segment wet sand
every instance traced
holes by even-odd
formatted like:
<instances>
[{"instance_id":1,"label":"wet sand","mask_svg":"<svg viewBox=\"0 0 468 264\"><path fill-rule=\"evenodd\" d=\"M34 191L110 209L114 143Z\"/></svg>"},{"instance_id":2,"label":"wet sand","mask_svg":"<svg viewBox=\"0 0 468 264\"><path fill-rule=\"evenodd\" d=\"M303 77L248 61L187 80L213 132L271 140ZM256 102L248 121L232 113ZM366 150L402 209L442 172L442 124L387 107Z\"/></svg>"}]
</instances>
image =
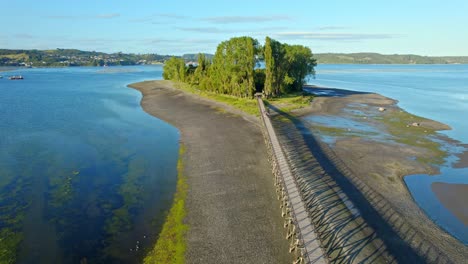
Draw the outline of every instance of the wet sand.
<instances>
[{"instance_id":1,"label":"wet sand","mask_svg":"<svg viewBox=\"0 0 468 264\"><path fill-rule=\"evenodd\" d=\"M460 220L465 226L468 226L468 207L467 203L468 199L468 184L454 184L438 182L435 182L430 185L433 192L434 192L441 203L450 211L454 214L456 218Z\"/></svg>"},{"instance_id":2,"label":"wet sand","mask_svg":"<svg viewBox=\"0 0 468 264\"><path fill-rule=\"evenodd\" d=\"M467 168L468 166L468 151L465 151L461 153L456 156L460 159L452 166L455 168ZM468 149L468 145L464 145L465 148Z\"/></svg>"},{"instance_id":3,"label":"wet sand","mask_svg":"<svg viewBox=\"0 0 468 264\"><path fill-rule=\"evenodd\" d=\"M274 188L272 172L267 157L267 152L258 122L255 117L244 115L232 108L173 89L171 81L149 81L130 85L143 94L141 105L145 111L176 126L181 132L181 139L187 150L183 158L185 166L184 170L189 188L187 200L187 215L186 220L188 225L186 261L190 263L292 263L292 255L288 253L288 243L284 236L283 222L279 205Z\"/></svg>"},{"instance_id":4,"label":"wet sand","mask_svg":"<svg viewBox=\"0 0 468 264\"><path fill-rule=\"evenodd\" d=\"M430 241L454 260L461 261L468 255L468 248L459 241L440 228L432 221L426 215L413 200L403 180L404 176L414 174L438 174L438 168L433 163L443 161L444 154L437 145L432 144L427 140L429 136L441 141L449 142L450 140L438 135L436 131L450 129L447 125L428 119L409 115L397 106L395 100L377 94L316 87L306 88L319 93L309 108L298 111L294 114L300 119L304 126L312 131L323 144L329 145L337 158L343 162L350 171L377 193L383 196L399 214ZM362 124L378 129L378 133L373 133L357 129L340 127L332 129L326 126L309 121L311 116L351 118ZM458 207L452 199L447 199L447 207ZM330 136L334 139L331 143L326 136Z\"/></svg>"}]
</instances>

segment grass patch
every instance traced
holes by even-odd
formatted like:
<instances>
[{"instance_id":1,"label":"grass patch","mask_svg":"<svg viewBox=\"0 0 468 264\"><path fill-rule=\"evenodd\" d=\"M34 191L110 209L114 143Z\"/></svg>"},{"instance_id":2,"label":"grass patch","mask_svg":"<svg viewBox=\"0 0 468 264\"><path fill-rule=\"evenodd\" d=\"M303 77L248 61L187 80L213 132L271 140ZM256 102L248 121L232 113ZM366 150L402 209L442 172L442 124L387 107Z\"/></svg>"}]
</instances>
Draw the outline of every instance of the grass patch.
<instances>
[{"instance_id":1,"label":"grass patch","mask_svg":"<svg viewBox=\"0 0 468 264\"><path fill-rule=\"evenodd\" d=\"M0 58L6 58L14 60L23 60L27 61L29 58L29 56L25 53L21 53L17 54L12 54L4 55L0 55Z\"/></svg>"},{"instance_id":2,"label":"grass patch","mask_svg":"<svg viewBox=\"0 0 468 264\"><path fill-rule=\"evenodd\" d=\"M184 165L182 159L185 149L181 144L179 152L179 158L177 166L178 176L176 192L174 198L173 204L166 219L159 237L155 245L153 250L150 251L144 259L144 264L163 263L180 264L185 263L185 259L186 243L185 236L188 226L184 224L184 220L186 213L185 202L187 194L188 188L185 175L183 173L183 169Z\"/></svg>"},{"instance_id":3,"label":"grass patch","mask_svg":"<svg viewBox=\"0 0 468 264\"><path fill-rule=\"evenodd\" d=\"M264 100L265 104L273 106L284 112L289 113L294 110L304 108L310 105L311 101L312 101L314 96L308 93L302 92L296 92L294 93L286 94L279 97L267 99Z\"/></svg>"},{"instance_id":4,"label":"grass patch","mask_svg":"<svg viewBox=\"0 0 468 264\"><path fill-rule=\"evenodd\" d=\"M211 92L203 91L197 88L197 86L179 82L174 82L174 86L177 88L190 93L198 95L205 98L224 103L244 112L252 115L259 116L259 112L256 100L247 98L241 98L229 95L215 93Z\"/></svg>"}]
</instances>

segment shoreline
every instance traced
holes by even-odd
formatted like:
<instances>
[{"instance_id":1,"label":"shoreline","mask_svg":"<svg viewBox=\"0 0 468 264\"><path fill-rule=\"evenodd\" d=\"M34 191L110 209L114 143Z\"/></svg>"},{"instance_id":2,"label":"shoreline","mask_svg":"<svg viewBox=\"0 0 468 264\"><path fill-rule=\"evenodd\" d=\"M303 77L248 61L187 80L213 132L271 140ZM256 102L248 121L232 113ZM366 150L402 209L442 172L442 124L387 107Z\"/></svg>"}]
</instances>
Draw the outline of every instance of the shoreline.
<instances>
[{"instance_id":1,"label":"shoreline","mask_svg":"<svg viewBox=\"0 0 468 264\"><path fill-rule=\"evenodd\" d=\"M170 81L147 81L127 86L142 92L141 106L146 112L175 126L181 131L181 141L186 149L183 159L184 165L183 172L187 180L188 188L186 203L187 215L184 221L188 226L186 237L187 246L185 257L187 263L220 263L235 260L245 263L252 263L261 259L269 263L282 262L292 262L293 256L288 253L289 247L288 242L284 238L284 232L279 203L276 198L271 171L258 122L254 122L255 118L240 111L235 111L230 107L182 91L173 87Z\"/></svg>"},{"instance_id":2,"label":"shoreline","mask_svg":"<svg viewBox=\"0 0 468 264\"><path fill-rule=\"evenodd\" d=\"M415 116L406 112L398 106L396 100L377 94L312 86L308 86L306 90L319 92L308 109L299 111L295 114L317 137L324 144L328 145L340 160L359 178L387 200L406 219L449 255L458 255L459 259L468 253L466 248L461 241L449 234L434 222L415 201L404 179L414 174L426 174L430 175L439 173L438 166L445 164L445 158L449 155L443 149L444 144L457 146L461 143L437 132L451 128L447 125L425 118ZM430 142L433 138L442 143L437 145ZM385 108L381 112L378 108ZM468 164L461 164L465 168Z\"/></svg>"},{"instance_id":3,"label":"shoreline","mask_svg":"<svg viewBox=\"0 0 468 264\"><path fill-rule=\"evenodd\" d=\"M437 151L434 145L420 145L404 147L404 142L396 142L389 148L384 148L378 142L341 139L338 143L338 148L331 146L333 152L356 174L368 174L372 177L361 179L373 189L381 193L400 214L427 239L456 260L461 260L467 250L461 242L443 230L431 220L415 202L403 179L410 171L422 173L435 174L439 171L430 162L440 161L441 153ZM447 125L428 119L414 116L407 113L397 106L397 101L377 94L351 91L310 86L306 88L325 90L323 94L315 97L310 107L303 108L291 113L303 120L310 114L324 113L339 115L343 109L350 104L356 104L354 108L362 108L365 104L372 105L373 110L383 106L385 110L376 114L397 114L396 117L412 121L416 120L419 125L411 127L411 123L405 123L404 129L418 129L420 133L432 135L440 130L451 129ZM139 82L135 88L134 84L128 86L138 90L143 94L141 105L145 111L178 127L183 124L165 118L164 114L149 110L145 108L145 98L154 101L151 97L157 97L159 93L168 93L164 96L173 96L207 105L218 114L241 118L252 126L257 126L256 118L230 106L191 94L187 93L175 88L168 81ZM393 160L392 166L375 167L384 172L378 178L389 171L398 177L388 177L387 182L378 179L375 173L368 173L369 166L364 164L379 164L383 162L369 161L353 162L353 157L362 152L358 145L364 146L365 150L377 150L382 152L378 155L369 155L373 157L382 158ZM427 147L436 153L422 152L422 147ZM191 254L189 248L187 260L194 259L195 254ZM397 166L395 160L400 161L405 160L404 166ZM155 108L167 114L168 108ZM407 159L408 152L418 158ZM321 134L325 131L315 130L314 134ZM386 123L378 117L376 123ZM391 151L397 145L397 151ZM321 144L329 144L323 140ZM348 149L348 152L343 152L343 149ZM190 159L190 155L187 155L186 159ZM343 97L347 99L340 102ZM417 134L413 131L409 134ZM417 162L426 163L422 165ZM278 231L281 237L282 232ZM443 161L445 156L441 156ZM389 196L389 192L394 194Z\"/></svg>"}]
</instances>

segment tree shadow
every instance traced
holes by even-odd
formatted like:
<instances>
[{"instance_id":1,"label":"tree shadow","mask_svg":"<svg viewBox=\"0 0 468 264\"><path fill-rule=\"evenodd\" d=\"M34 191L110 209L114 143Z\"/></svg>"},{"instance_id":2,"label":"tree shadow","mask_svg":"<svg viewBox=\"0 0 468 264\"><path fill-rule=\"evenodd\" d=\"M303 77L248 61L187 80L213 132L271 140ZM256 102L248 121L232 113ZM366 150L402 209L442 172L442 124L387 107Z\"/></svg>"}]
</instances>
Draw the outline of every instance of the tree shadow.
<instances>
[{"instance_id":1,"label":"tree shadow","mask_svg":"<svg viewBox=\"0 0 468 264\"><path fill-rule=\"evenodd\" d=\"M364 94L372 94L369 92L364 92L348 90L341 89L335 88L321 87L313 85L305 85L303 88L304 91L311 94L315 95L317 97L341 97L353 95Z\"/></svg>"}]
</instances>

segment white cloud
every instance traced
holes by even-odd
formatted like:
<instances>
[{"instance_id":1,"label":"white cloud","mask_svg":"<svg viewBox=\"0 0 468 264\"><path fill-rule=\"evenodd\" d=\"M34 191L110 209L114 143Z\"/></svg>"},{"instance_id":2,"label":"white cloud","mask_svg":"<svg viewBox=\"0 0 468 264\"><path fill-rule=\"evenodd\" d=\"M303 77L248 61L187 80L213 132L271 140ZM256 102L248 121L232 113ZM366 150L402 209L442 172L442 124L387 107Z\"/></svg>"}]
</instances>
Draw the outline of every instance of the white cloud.
<instances>
[{"instance_id":1,"label":"white cloud","mask_svg":"<svg viewBox=\"0 0 468 264\"><path fill-rule=\"evenodd\" d=\"M342 30L349 29L349 27L339 26L323 26L321 27L317 27L316 30L324 31L327 30Z\"/></svg>"},{"instance_id":2,"label":"white cloud","mask_svg":"<svg viewBox=\"0 0 468 264\"><path fill-rule=\"evenodd\" d=\"M399 37L398 35L390 34L376 34L354 33L327 33L305 32L281 32L274 34L280 38L289 39L296 39L319 40L339 40L356 41L361 40L382 39L389 39Z\"/></svg>"},{"instance_id":3,"label":"white cloud","mask_svg":"<svg viewBox=\"0 0 468 264\"><path fill-rule=\"evenodd\" d=\"M116 18L122 16L118 13L110 13L108 14L87 15L76 15L78 16L72 15L54 15L48 16L45 18L56 19L72 20L83 19L109 19Z\"/></svg>"},{"instance_id":4,"label":"white cloud","mask_svg":"<svg viewBox=\"0 0 468 264\"><path fill-rule=\"evenodd\" d=\"M274 15L270 16L223 16L211 17L203 18L200 20L217 24L227 24L248 23L252 23L269 22L280 21L291 20L293 19L289 16L279 15Z\"/></svg>"}]
</instances>

